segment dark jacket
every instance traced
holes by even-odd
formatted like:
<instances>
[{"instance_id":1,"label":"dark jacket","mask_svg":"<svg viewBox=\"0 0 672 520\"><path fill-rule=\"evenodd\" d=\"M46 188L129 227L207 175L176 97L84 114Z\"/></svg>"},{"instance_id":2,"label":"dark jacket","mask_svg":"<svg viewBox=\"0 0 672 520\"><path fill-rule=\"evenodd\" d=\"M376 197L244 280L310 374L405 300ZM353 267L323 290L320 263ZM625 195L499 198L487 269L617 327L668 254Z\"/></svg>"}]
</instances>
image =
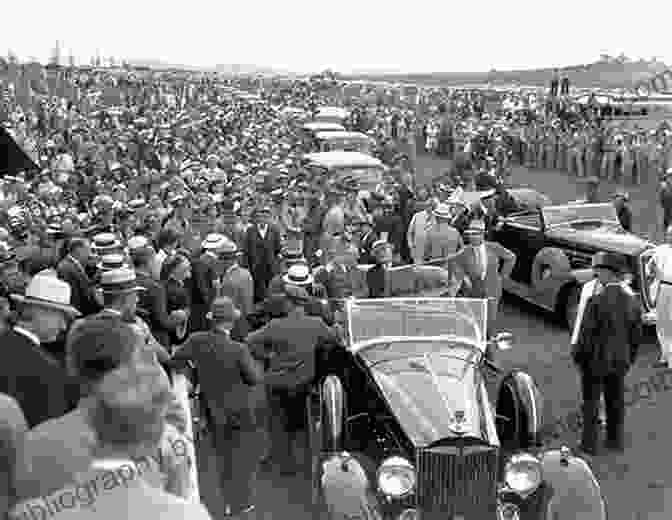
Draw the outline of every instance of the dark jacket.
<instances>
[{"instance_id":1,"label":"dark jacket","mask_svg":"<svg viewBox=\"0 0 672 520\"><path fill-rule=\"evenodd\" d=\"M590 298L587 304L577 343L572 350L573 359L581 369L596 376L601 376L611 373L627 372L635 360L639 347L643 340L640 304L632 292L617 284L608 284L602 292Z\"/></svg>"},{"instance_id":2,"label":"dark jacket","mask_svg":"<svg viewBox=\"0 0 672 520\"><path fill-rule=\"evenodd\" d=\"M391 296L391 288L386 279L386 270L384 264L377 264L368 271L366 276L368 289L369 289L369 298L383 298Z\"/></svg>"},{"instance_id":3,"label":"dark jacket","mask_svg":"<svg viewBox=\"0 0 672 520\"><path fill-rule=\"evenodd\" d=\"M190 332L205 330L208 328L208 322L205 315L210 311L211 305L215 297L215 289L213 284L217 260L210 254L204 253L198 258L192 261L192 266L191 293L190 297L191 303L191 311L189 327Z\"/></svg>"},{"instance_id":4,"label":"dark jacket","mask_svg":"<svg viewBox=\"0 0 672 520\"><path fill-rule=\"evenodd\" d=\"M623 205L617 212L618 219L621 225L625 231L632 232L632 213L630 209L627 205Z\"/></svg>"},{"instance_id":5,"label":"dark jacket","mask_svg":"<svg viewBox=\"0 0 672 520\"><path fill-rule=\"evenodd\" d=\"M145 289L145 290L138 293L139 297L138 306L138 315L146 321L157 341L165 347L170 346L171 339L171 335L176 329L177 321L168 313L166 292L164 287L150 276L144 273L137 273L137 284Z\"/></svg>"},{"instance_id":6,"label":"dark jacket","mask_svg":"<svg viewBox=\"0 0 672 520\"><path fill-rule=\"evenodd\" d=\"M172 364L188 360L194 363L198 376L198 380L213 420L220 424L232 425L242 430L252 430L256 428L252 397L250 387L262 383L263 374L260 367L252 357L247 346L231 340L226 334L214 332L197 332L191 336L173 357Z\"/></svg>"},{"instance_id":7,"label":"dark jacket","mask_svg":"<svg viewBox=\"0 0 672 520\"><path fill-rule=\"evenodd\" d=\"M79 397L79 389L73 380L67 376L65 369L49 354L25 335L12 329L4 334L0 340L3 347L3 362L0 371L0 392L13 397L21 405L30 429L45 421L62 416L72 410Z\"/></svg>"},{"instance_id":8,"label":"dark jacket","mask_svg":"<svg viewBox=\"0 0 672 520\"><path fill-rule=\"evenodd\" d=\"M69 284L71 288L71 305L81 312L85 316L101 311L101 307L95 299L92 284L85 271L76 264L68 257L60 261L57 267L57 273L59 278Z\"/></svg>"},{"instance_id":9,"label":"dark jacket","mask_svg":"<svg viewBox=\"0 0 672 520\"><path fill-rule=\"evenodd\" d=\"M281 250L281 238L279 230L274 225L269 225L264 239L260 234L257 226L255 224L246 230L243 246L245 265L249 270L253 278L254 284L255 300L260 301L264 299L266 295L268 285L275 274L274 272L277 266L277 258Z\"/></svg>"}]
</instances>

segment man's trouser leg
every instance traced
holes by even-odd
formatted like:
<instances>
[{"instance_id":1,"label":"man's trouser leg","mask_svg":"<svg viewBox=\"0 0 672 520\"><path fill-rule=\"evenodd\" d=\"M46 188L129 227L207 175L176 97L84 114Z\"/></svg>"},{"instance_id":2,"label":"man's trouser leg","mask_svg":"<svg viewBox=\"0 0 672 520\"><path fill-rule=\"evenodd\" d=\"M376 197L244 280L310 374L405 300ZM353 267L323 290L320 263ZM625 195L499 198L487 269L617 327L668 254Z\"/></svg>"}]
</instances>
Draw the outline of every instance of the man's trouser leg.
<instances>
[{"instance_id":1,"label":"man's trouser leg","mask_svg":"<svg viewBox=\"0 0 672 520\"><path fill-rule=\"evenodd\" d=\"M594 454L597 452L598 438L599 433L598 424L600 397L602 392L603 382L601 378L593 376L585 371L581 369L582 403L582 408L583 422L581 442L582 447L587 453Z\"/></svg>"},{"instance_id":2,"label":"man's trouser leg","mask_svg":"<svg viewBox=\"0 0 672 520\"><path fill-rule=\"evenodd\" d=\"M623 450L624 446L625 394L625 373L613 373L607 375L604 380L604 395L607 419L607 444L608 448L616 450Z\"/></svg>"}]
</instances>

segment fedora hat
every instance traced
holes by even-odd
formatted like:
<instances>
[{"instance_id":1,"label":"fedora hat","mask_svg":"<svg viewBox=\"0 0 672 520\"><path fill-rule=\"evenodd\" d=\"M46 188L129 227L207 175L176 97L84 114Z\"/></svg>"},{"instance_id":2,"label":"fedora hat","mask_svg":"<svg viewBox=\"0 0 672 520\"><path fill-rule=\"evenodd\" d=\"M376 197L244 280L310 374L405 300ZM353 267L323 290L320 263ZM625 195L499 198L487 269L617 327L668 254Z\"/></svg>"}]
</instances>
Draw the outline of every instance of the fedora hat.
<instances>
[{"instance_id":1,"label":"fedora hat","mask_svg":"<svg viewBox=\"0 0 672 520\"><path fill-rule=\"evenodd\" d=\"M25 295L15 294L10 295L13 300L20 304L27 305L34 305L46 308L60 311L70 316L77 317L82 314L70 304L71 294L71 288L69 284L59 279L53 273L37 273L30 281L25 290Z\"/></svg>"},{"instance_id":2,"label":"fedora hat","mask_svg":"<svg viewBox=\"0 0 672 520\"><path fill-rule=\"evenodd\" d=\"M118 294L131 292L144 291L145 288L137 284L135 272L131 269L127 267L120 267L122 268L111 269L102 273L100 279L100 287L104 293L118 293Z\"/></svg>"},{"instance_id":3,"label":"fedora hat","mask_svg":"<svg viewBox=\"0 0 672 520\"><path fill-rule=\"evenodd\" d=\"M310 285L314 280L309 268L306 264L300 263L290 267L287 272L283 277L283 283L299 286Z\"/></svg>"},{"instance_id":4,"label":"fedora hat","mask_svg":"<svg viewBox=\"0 0 672 520\"><path fill-rule=\"evenodd\" d=\"M229 297L219 297L214 300L210 311L207 316L211 320L216 323L226 322L227 323L232 323L239 319L241 315L241 313L235 306Z\"/></svg>"},{"instance_id":5,"label":"fedora hat","mask_svg":"<svg viewBox=\"0 0 672 520\"><path fill-rule=\"evenodd\" d=\"M592 259L592 269L607 269L618 274L624 273L627 269L626 261L623 255L614 253L604 252L597 252Z\"/></svg>"},{"instance_id":6,"label":"fedora hat","mask_svg":"<svg viewBox=\"0 0 672 520\"><path fill-rule=\"evenodd\" d=\"M481 220L474 219L470 222L466 230L465 229L465 234L481 234L485 233L486 229L485 223Z\"/></svg>"},{"instance_id":7,"label":"fedora hat","mask_svg":"<svg viewBox=\"0 0 672 520\"><path fill-rule=\"evenodd\" d=\"M449 205L445 203L439 203L433 211L433 215L438 218L448 219L452 219L452 214L451 209Z\"/></svg>"}]
</instances>

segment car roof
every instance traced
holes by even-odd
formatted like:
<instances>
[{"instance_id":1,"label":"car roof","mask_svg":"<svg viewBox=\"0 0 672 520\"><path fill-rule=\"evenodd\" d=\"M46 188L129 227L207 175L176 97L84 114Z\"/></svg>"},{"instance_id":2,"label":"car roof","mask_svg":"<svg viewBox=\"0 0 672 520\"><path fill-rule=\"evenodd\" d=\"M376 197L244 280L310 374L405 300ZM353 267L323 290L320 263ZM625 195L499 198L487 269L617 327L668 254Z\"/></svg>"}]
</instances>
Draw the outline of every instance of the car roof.
<instances>
[{"instance_id":1,"label":"car roof","mask_svg":"<svg viewBox=\"0 0 672 520\"><path fill-rule=\"evenodd\" d=\"M345 127L341 124L329 122L310 122L303 125L303 128L310 131L318 132L321 130L328 130L345 131Z\"/></svg>"},{"instance_id":2,"label":"car roof","mask_svg":"<svg viewBox=\"0 0 672 520\"><path fill-rule=\"evenodd\" d=\"M325 107L320 107L317 113L317 117L336 117L347 118L349 113L347 109L341 107L327 106Z\"/></svg>"},{"instance_id":3,"label":"car roof","mask_svg":"<svg viewBox=\"0 0 672 520\"><path fill-rule=\"evenodd\" d=\"M320 152L307 154L303 157L311 162L327 168L350 166L371 167L384 167L383 163L378 159L369 155L358 152L340 151L331 151L327 152Z\"/></svg>"},{"instance_id":4,"label":"car roof","mask_svg":"<svg viewBox=\"0 0 672 520\"><path fill-rule=\"evenodd\" d=\"M363 139L371 142L371 138L367 135L363 133L359 132L347 131L335 131L331 132L318 132L315 136L319 139Z\"/></svg>"}]
</instances>

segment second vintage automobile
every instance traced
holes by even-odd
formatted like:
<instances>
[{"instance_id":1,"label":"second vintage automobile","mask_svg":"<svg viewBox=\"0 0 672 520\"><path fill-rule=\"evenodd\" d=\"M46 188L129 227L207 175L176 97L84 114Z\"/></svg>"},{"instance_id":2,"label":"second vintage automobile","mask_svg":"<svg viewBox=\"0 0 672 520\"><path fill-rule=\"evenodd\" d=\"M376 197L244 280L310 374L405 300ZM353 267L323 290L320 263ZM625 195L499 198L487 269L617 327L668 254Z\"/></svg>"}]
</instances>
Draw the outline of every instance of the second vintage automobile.
<instances>
[{"instance_id":1,"label":"second vintage automobile","mask_svg":"<svg viewBox=\"0 0 672 520\"><path fill-rule=\"evenodd\" d=\"M347 348L332 351L319 387L319 413L310 419L313 442L313 497L317 518L360 520L413 520L562 519L601 520L606 518L606 504L593 472L582 458L572 455L567 448L543 451L538 444L543 410L541 395L530 375L518 370L502 375L493 406L486 387L488 372L502 372L492 360L490 349L510 347L511 334L501 333L490 340L486 336L487 300L454 298L389 299L349 300L346 307Z\"/></svg>"},{"instance_id":2,"label":"second vintage automobile","mask_svg":"<svg viewBox=\"0 0 672 520\"><path fill-rule=\"evenodd\" d=\"M632 290L641 297L644 324L655 324L655 285L647 274L647 265L655 245L646 240L624 230L620 224L614 205L607 203L590 204L582 203L558 205L543 205L537 208L514 213L500 219L493 238L517 255L517 262L509 280L505 280L503 289L558 315L569 327L573 326L577 311L581 285L592 278L591 260L594 252L605 251L623 254L627 259L629 267L628 279Z\"/></svg>"}]
</instances>

